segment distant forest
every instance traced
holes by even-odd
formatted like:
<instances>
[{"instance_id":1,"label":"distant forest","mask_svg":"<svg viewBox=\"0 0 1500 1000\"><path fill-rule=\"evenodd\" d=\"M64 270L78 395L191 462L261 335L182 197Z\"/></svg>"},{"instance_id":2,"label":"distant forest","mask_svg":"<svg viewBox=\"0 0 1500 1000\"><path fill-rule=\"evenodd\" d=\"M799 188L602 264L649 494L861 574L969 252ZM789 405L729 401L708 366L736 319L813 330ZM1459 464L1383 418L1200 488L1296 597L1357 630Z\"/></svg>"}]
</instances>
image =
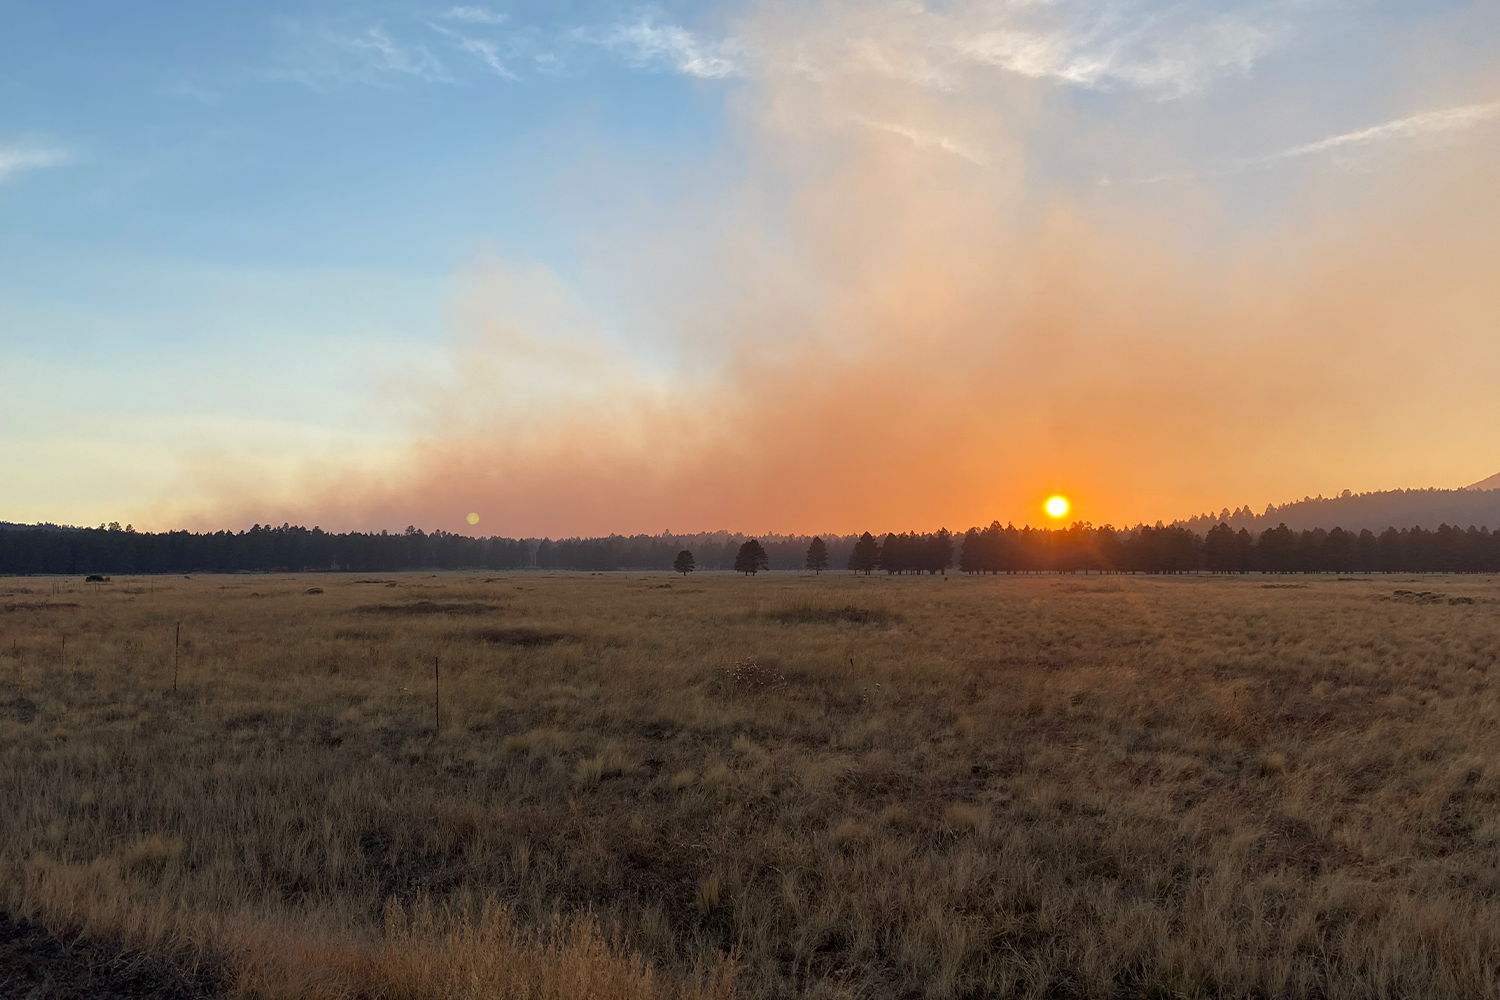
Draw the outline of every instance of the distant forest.
<instances>
[{"instance_id":1,"label":"distant forest","mask_svg":"<svg viewBox=\"0 0 1500 1000\"><path fill-rule=\"evenodd\" d=\"M1211 512L1175 523L1202 534L1223 522L1236 529L1245 528L1257 533L1281 524L1297 531L1339 525L1350 531L1371 530L1378 533L1388 526L1419 526L1434 529L1441 525L1490 525L1500 530L1500 490L1490 485L1500 483L1498 476L1468 488L1455 490L1415 489L1371 492L1356 494L1347 490L1335 497L1308 497L1278 506L1270 504L1259 514L1247 506L1236 509L1225 508L1216 514Z\"/></svg>"},{"instance_id":2,"label":"distant forest","mask_svg":"<svg viewBox=\"0 0 1500 1000\"><path fill-rule=\"evenodd\" d=\"M1077 524L1065 529L1018 528L996 524L955 535L948 532L822 536L829 567L867 573L1022 573L1127 572L1131 573L1348 572L1500 572L1500 530L1449 527L1349 531L1342 528L1294 530L1283 524L1259 532L1221 521L1201 533L1185 525L1117 529ZM561 539L476 538L444 532L334 533L288 525L199 534L186 532L144 533L112 526L101 528L0 525L0 574L126 574L337 571L373 573L428 569L473 570L671 570L679 552L690 551L697 570L730 570L747 536L727 533ZM771 570L804 570L812 536L758 536Z\"/></svg>"}]
</instances>

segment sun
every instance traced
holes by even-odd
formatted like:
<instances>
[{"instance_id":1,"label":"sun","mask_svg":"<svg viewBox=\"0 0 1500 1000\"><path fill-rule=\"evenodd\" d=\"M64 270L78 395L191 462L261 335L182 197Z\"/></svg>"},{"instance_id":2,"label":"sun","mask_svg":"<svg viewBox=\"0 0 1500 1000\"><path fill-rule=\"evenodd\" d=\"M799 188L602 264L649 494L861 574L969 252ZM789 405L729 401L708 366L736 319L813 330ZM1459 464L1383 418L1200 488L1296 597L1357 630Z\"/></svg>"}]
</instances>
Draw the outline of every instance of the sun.
<instances>
[{"instance_id":1,"label":"sun","mask_svg":"<svg viewBox=\"0 0 1500 1000\"><path fill-rule=\"evenodd\" d=\"M478 513L468 513L466 520L471 525L477 525L480 519Z\"/></svg>"},{"instance_id":2,"label":"sun","mask_svg":"<svg viewBox=\"0 0 1500 1000\"><path fill-rule=\"evenodd\" d=\"M1048 515L1053 518L1058 519L1066 516L1070 509L1070 503L1068 499L1060 495L1054 495L1046 500L1044 507Z\"/></svg>"}]
</instances>

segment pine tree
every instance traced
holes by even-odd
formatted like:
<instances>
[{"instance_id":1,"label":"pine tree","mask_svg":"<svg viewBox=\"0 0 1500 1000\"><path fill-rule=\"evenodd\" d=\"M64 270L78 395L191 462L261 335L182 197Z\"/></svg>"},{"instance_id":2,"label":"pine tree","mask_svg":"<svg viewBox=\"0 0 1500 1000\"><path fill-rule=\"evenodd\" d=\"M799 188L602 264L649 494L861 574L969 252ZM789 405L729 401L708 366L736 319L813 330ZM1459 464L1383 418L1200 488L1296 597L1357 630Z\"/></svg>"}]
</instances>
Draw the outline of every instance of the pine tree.
<instances>
[{"instance_id":1,"label":"pine tree","mask_svg":"<svg viewBox=\"0 0 1500 1000\"><path fill-rule=\"evenodd\" d=\"M687 550L683 550L678 553L673 563L673 569L681 574L685 577L695 570L695 560L691 551Z\"/></svg>"},{"instance_id":2,"label":"pine tree","mask_svg":"<svg viewBox=\"0 0 1500 1000\"><path fill-rule=\"evenodd\" d=\"M858 572L864 572L867 576L879 565L881 552L879 544L869 532L865 532L858 539L849 558L849 569Z\"/></svg>"},{"instance_id":3,"label":"pine tree","mask_svg":"<svg viewBox=\"0 0 1500 1000\"><path fill-rule=\"evenodd\" d=\"M981 554L982 536L980 529L976 528L969 528L964 534L961 547L958 566L960 571L966 573L973 573L982 569L984 565L983 558Z\"/></svg>"},{"instance_id":4,"label":"pine tree","mask_svg":"<svg viewBox=\"0 0 1500 1000\"><path fill-rule=\"evenodd\" d=\"M823 569L828 568L829 560L826 544L820 537L814 537L807 551L805 566L819 575Z\"/></svg>"},{"instance_id":5,"label":"pine tree","mask_svg":"<svg viewBox=\"0 0 1500 1000\"><path fill-rule=\"evenodd\" d=\"M768 569L769 564L766 552L756 539L750 539L741 545L734 562L733 570L754 576L758 571Z\"/></svg>"},{"instance_id":6,"label":"pine tree","mask_svg":"<svg viewBox=\"0 0 1500 1000\"><path fill-rule=\"evenodd\" d=\"M889 532L879 547L876 562L877 567L883 569L890 575L905 571L910 568L909 561L909 549L906 532L899 536L893 532Z\"/></svg>"},{"instance_id":7,"label":"pine tree","mask_svg":"<svg viewBox=\"0 0 1500 1000\"><path fill-rule=\"evenodd\" d=\"M1236 557L1236 540L1234 531L1226 522L1222 522L1207 533L1204 543L1204 559L1206 566L1211 572L1218 573L1232 572L1238 569Z\"/></svg>"},{"instance_id":8,"label":"pine tree","mask_svg":"<svg viewBox=\"0 0 1500 1000\"><path fill-rule=\"evenodd\" d=\"M936 572L946 576L946 569L953 565L953 536L947 528L942 528L926 540L927 567L929 574Z\"/></svg>"}]
</instances>

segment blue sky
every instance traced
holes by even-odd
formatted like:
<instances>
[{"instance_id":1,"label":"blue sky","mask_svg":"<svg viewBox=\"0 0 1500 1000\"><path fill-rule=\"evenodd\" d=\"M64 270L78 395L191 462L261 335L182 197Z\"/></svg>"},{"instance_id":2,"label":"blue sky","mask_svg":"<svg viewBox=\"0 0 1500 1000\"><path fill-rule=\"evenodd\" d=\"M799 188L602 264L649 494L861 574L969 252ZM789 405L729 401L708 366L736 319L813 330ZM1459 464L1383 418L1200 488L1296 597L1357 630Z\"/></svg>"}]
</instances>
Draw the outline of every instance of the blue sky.
<instances>
[{"instance_id":1,"label":"blue sky","mask_svg":"<svg viewBox=\"0 0 1500 1000\"><path fill-rule=\"evenodd\" d=\"M842 274L786 209L836 159L877 140L934 159L926 177L948 170L999 170L1013 146L1026 179L978 183L976 194L1007 188L1014 219L1046 210L1063 192L1090 211L1182 214L1192 198L1208 198L1216 224L1186 235L1233 257L1254 234L1282 233L1315 181L1382 172L1389 149L1439 145L1492 128L1500 93L1492 61L1500 15L1481 4L1293 0L1188 4L1150 2L775 4L47 3L12 0L0 21L0 520L85 521L166 518L243 486L243 477L297 477L329 455L377 455L421 439L445 419L412 395L411 382L453 385L455 321L477 269L498 261L554 279L567 303L564 339L582 329L620 345L645 380L711 363L702 342L744 351L744 334L716 334L747 292L724 277L755 245L754 285L774 284L789 299L782 316L835 291L821 276ZM849 135L836 147L784 123L784 107L813 108ZM862 211L875 217L892 203L884 193ZM719 528L712 507L687 515ZM371 516L401 519L399 502Z\"/></svg>"},{"instance_id":2,"label":"blue sky","mask_svg":"<svg viewBox=\"0 0 1500 1000\"><path fill-rule=\"evenodd\" d=\"M478 251L537 260L566 276L573 268L578 221L601 201L650 199L669 178L657 165L699 161L723 139L717 69L679 73L678 52L653 50L650 40L669 10L557 4L491 8L388 4L7 4L0 40L0 149L11 153L0 187L0 340L8 405L1 454L10 484L1 516L66 518L141 502L173 470L173 455L209 421L230 447L261 436L297 452L299 442L390 433L369 397L387 365L422 363L421 345L439 345L451 275ZM47 451L69 456L45 471Z\"/></svg>"}]
</instances>

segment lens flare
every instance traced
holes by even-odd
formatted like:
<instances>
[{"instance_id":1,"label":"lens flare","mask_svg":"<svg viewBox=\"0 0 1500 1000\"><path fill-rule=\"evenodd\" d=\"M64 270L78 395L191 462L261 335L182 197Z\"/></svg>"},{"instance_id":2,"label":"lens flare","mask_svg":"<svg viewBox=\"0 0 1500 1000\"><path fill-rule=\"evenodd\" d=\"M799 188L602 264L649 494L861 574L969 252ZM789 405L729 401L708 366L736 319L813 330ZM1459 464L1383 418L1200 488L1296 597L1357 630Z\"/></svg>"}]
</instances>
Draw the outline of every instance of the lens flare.
<instances>
[{"instance_id":1,"label":"lens flare","mask_svg":"<svg viewBox=\"0 0 1500 1000\"><path fill-rule=\"evenodd\" d=\"M1067 498L1060 495L1054 495L1047 500L1045 504L1045 509L1048 515L1053 518L1062 518L1070 511L1070 503Z\"/></svg>"},{"instance_id":2,"label":"lens flare","mask_svg":"<svg viewBox=\"0 0 1500 1000\"><path fill-rule=\"evenodd\" d=\"M478 513L469 513L466 519L469 525L477 525L480 519Z\"/></svg>"}]
</instances>

